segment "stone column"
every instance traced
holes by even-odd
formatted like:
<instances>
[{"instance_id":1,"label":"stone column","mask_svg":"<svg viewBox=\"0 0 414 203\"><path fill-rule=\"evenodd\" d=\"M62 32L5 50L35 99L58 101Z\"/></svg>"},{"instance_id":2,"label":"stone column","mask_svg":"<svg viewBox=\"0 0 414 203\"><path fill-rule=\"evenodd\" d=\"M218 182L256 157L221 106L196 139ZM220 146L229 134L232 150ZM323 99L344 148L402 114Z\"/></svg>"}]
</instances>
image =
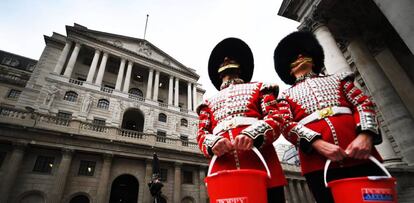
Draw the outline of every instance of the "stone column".
<instances>
[{"instance_id":1,"label":"stone column","mask_svg":"<svg viewBox=\"0 0 414 203\"><path fill-rule=\"evenodd\" d=\"M70 78L75 64L80 50L81 44L77 43L76 44L74 48L68 63L64 73L64 76Z\"/></svg>"},{"instance_id":2,"label":"stone column","mask_svg":"<svg viewBox=\"0 0 414 203\"><path fill-rule=\"evenodd\" d=\"M52 198L51 202L62 202L62 198L64 191L66 183L68 173L71 165L73 150L67 149L62 149L62 157L57 170L55 177L52 195L51 200Z\"/></svg>"},{"instance_id":3,"label":"stone column","mask_svg":"<svg viewBox=\"0 0 414 203\"><path fill-rule=\"evenodd\" d=\"M186 83L188 84L187 87L187 107L188 111L191 111L192 109L192 105L191 92L192 94L191 88L191 84L190 82Z\"/></svg>"},{"instance_id":4,"label":"stone column","mask_svg":"<svg viewBox=\"0 0 414 203\"><path fill-rule=\"evenodd\" d=\"M9 195L13 192L14 187L19 170L23 160L25 148L27 144L25 143L13 143L13 149L7 163L7 167L5 169L4 173L3 178L0 184L0 202L8 202Z\"/></svg>"},{"instance_id":5,"label":"stone column","mask_svg":"<svg viewBox=\"0 0 414 203\"><path fill-rule=\"evenodd\" d=\"M394 88L398 94L408 110L409 110L411 115L414 116L414 94L412 94L413 88L414 90L414 85L412 81L408 76L404 69L400 65L392 53L388 48L386 48L375 56L376 61L377 61L385 74L392 84Z\"/></svg>"},{"instance_id":6,"label":"stone column","mask_svg":"<svg viewBox=\"0 0 414 203\"><path fill-rule=\"evenodd\" d=\"M150 69L149 72L148 79L147 88L146 97L147 99L151 99L152 85L153 78L153 74L154 70L152 69Z\"/></svg>"},{"instance_id":7,"label":"stone column","mask_svg":"<svg viewBox=\"0 0 414 203\"><path fill-rule=\"evenodd\" d=\"M123 88L123 92L128 93L131 79L131 75L133 66L133 62L132 61L128 61L128 65L126 74Z\"/></svg>"},{"instance_id":8,"label":"stone column","mask_svg":"<svg viewBox=\"0 0 414 203\"><path fill-rule=\"evenodd\" d=\"M111 154L104 154L103 157L103 162L101 171L101 175L99 181L99 183L97 191L97 201L95 202L107 202L110 200L108 199L110 191L109 190L111 183L110 185L109 181L111 170L112 161L113 155Z\"/></svg>"},{"instance_id":9,"label":"stone column","mask_svg":"<svg viewBox=\"0 0 414 203\"><path fill-rule=\"evenodd\" d=\"M181 202L181 168L182 164L177 162L175 162L174 167L174 180L173 197L173 202L176 203Z\"/></svg>"},{"instance_id":10,"label":"stone column","mask_svg":"<svg viewBox=\"0 0 414 203\"><path fill-rule=\"evenodd\" d=\"M197 105L198 107L197 100L197 85L195 82L193 85L193 111L196 111Z\"/></svg>"},{"instance_id":11,"label":"stone column","mask_svg":"<svg viewBox=\"0 0 414 203\"><path fill-rule=\"evenodd\" d=\"M103 51L103 55L100 65L97 75L95 83L97 86L101 86L105 70L108 57L108 53L104 52Z\"/></svg>"},{"instance_id":12,"label":"stone column","mask_svg":"<svg viewBox=\"0 0 414 203\"><path fill-rule=\"evenodd\" d=\"M172 105L173 99L173 83L174 77L172 76L170 76L169 81L169 86L168 101L168 105Z\"/></svg>"},{"instance_id":13,"label":"stone column","mask_svg":"<svg viewBox=\"0 0 414 203\"><path fill-rule=\"evenodd\" d=\"M118 73L117 78L115 89L119 91L121 90L121 87L124 75L124 71L126 60L127 59L122 58L121 61Z\"/></svg>"},{"instance_id":14,"label":"stone column","mask_svg":"<svg viewBox=\"0 0 414 203\"><path fill-rule=\"evenodd\" d=\"M414 138L411 133L414 132L414 122L411 116L405 107L386 76L377 62L370 53L368 49L361 39L357 38L350 42L348 48L359 72L376 103L389 129L400 149L404 161L410 165L414 165L414 146Z\"/></svg>"},{"instance_id":15,"label":"stone column","mask_svg":"<svg viewBox=\"0 0 414 203\"><path fill-rule=\"evenodd\" d=\"M90 67L88 73L86 81L90 83L93 83L93 79L95 75L96 70L100 55L100 50L95 50L95 53Z\"/></svg>"},{"instance_id":16,"label":"stone column","mask_svg":"<svg viewBox=\"0 0 414 203\"><path fill-rule=\"evenodd\" d=\"M179 78L175 78L175 87L174 91L175 89L174 96L174 106L178 107L179 105Z\"/></svg>"},{"instance_id":17,"label":"stone column","mask_svg":"<svg viewBox=\"0 0 414 203\"><path fill-rule=\"evenodd\" d=\"M56 64L53 72L59 75L61 74L63 67L69 53L72 43L71 41L67 41L60 55Z\"/></svg>"},{"instance_id":18,"label":"stone column","mask_svg":"<svg viewBox=\"0 0 414 203\"><path fill-rule=\"evenodd\" d=\"M154 87L153 100L156 101L158 101L158 96L159 86L159 82L160 72L158 71L157 70L155 74Z\"/></svg>"},{"instance_id":19,"label":"stone column","mask_svg":"<svg viewBox=\"0 0 414 203\"><path fill-rule=\"evenodd\" d=\"M325 57L324 63L327 71L330 74L340 73L346 71L351 72L351 69L341 50L339 48L332 34L326 25L322 23L318 23L318 24L319 25L314 28L313 32L323 48Z\"/></svg>"},{"instance_id":20,"label":"stone column","mask_svg":"<svg viewBox=\"0 0 414 203\"><path fill-rule=\"evenodd\" d=\"M207 168L203 166L200 166L199 169L199 179L200 177L199 184L199 192L200 190L199 197L199 202L202 203L206 202L207 197L205 183L204 181Z\"/></svg>"},{"instance_id":21,"label":"stone column","mask_svg":"<svg viewBox=\"0 0 414 203\"><path fill-rule=\"evenodd\" d=\"M145 162L146 162L145 173L145 180L143 188L144 187L145 187L144 191L143 202L152 202L152 198L153 199L151 195L147 184L150 183L152 176L152 160L150 159L146 159Z\"/></svg>"},{"instance_id":22,"label":"stone column","mask_svg":"<svg viewBox=\"0 0 414 203\"><path fill-rule=\"evenodd\" d=\"M414 19L414 2L411 0L387 1L381 0L374 0L374 1L393 27L394 27L396 31L405 43L410 50L413 55L414 53L414 37L413 32L414 28L414 24L411 19Z\"/></svg>"}]
</instances>

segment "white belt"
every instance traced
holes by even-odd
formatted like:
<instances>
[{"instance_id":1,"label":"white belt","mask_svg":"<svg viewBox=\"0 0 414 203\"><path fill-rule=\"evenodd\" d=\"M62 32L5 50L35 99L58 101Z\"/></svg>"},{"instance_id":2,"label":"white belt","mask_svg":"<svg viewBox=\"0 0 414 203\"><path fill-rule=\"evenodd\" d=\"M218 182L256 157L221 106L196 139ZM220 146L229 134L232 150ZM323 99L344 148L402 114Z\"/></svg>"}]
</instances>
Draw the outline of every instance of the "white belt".
<instances>
[{"instance_id":1,"label":"white belt","mask_svg":"<svg viewBox=\"0 0 414 203\"><path fill-rule=\"evenodd\" d=\"M235 117L228 120L226 120L219 123L213 130L213 134L216 135L221 132L222 132L238 127L236 126L247 125L251 125L257 122L258 120L257 118L251 117Z\"/></svg>"},{"instance_id":2,"label":"white belt","mask_svg":"<svg viewBox=\"0 0 414 203\"><path fill-rule=\"evenodd\" d=\"M322 119L326 117L332 116L338 114L352 114L352 111L347 107L339 107L335 106L333 107L329 107L319 110L318 110L307 116L299 121L300 124L304 125L314 121Z\"/></svg>"}]
</instances>

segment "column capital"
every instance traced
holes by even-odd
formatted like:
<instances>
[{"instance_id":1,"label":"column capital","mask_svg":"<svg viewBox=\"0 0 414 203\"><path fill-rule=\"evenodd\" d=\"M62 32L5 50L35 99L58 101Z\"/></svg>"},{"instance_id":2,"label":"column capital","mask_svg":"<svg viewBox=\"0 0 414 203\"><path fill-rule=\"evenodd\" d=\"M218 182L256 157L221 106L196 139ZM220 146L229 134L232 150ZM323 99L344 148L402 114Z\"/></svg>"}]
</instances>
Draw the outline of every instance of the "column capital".
<instances>
[{"instance_id":1,"label":"column capital","mask_svg":"<svg viewBox=\"0 0 414 203\"><path fill-rule=\"evenodd\" d=\"M62 155L71 155L76 151L74 149L68 148L62 148L61 151L62 151Z\"/></svg>"},{"instance_id":2,"label":"column capital","mask_svg":"<svg viewBox=\"0 0 414 203\"><path fill-rule=\"evenodd\" d=\"M317 5L313 5L311 9L310 13L298 27L298 30L310 31L312 32L319 28L321 26L322 26L326 25L327 21L327 19L325 16L323 11L319 10L318 11Z\"/></svg>"},{"instance_id":3,"label":"column capital","mask_svg":"<svg viewBox=\"0 0 414 203\"><path fill-rule=\"evenodd\" d=\"M104 160L113 160L111 159L115 156L114 155L113 153L103 153L102 155Z\"/></svg>"},{"instance_id":4,"label":"column capital","mask_svg":"<svg viewBox=\"0 0 414 203\"><path fill-rule=\"evenodd\" d=\"M181 167L183 164L179 162L174 162L174 166L177 167Z\"/></svg>"}]
</instances>

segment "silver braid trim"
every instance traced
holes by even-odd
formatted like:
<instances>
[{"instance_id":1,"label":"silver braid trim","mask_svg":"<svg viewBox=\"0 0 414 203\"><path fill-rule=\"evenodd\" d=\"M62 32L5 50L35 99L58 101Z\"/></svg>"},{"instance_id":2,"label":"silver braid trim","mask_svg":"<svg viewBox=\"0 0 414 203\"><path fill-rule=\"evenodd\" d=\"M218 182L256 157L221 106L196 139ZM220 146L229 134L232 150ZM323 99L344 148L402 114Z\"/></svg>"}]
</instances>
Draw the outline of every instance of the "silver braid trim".
<instances>
[{"instance_id":1,"label":"silver braid trim","mask_svg":"<svg viewBox=\"0 0 414 203\"><path fill-rule=\"evenodd\" d=\"M362 107L358 107L357 110L358 108L360 119L360 126L362 131L363 131L367 130L379 135L377 120L375 114L375 113L364 111L363 111Z\"/></svg>"},{"instance_id":2,"label":"silver braid trim","mask_svg":"<svg viewBox=\"0 0 414 203\"><path fill-rule=\"evenodd\" d=\"M308 128L307 128L301 124L298 123L295 127L293 127L289 133L294 133L298 135L298 138L303 139L304 139L308 142L311 142L315 137L320 136L320 134Z\"/></svg>"},{"instance_id":3,"label":"silver braid trim","mask_svg":"<svg viewBox=\"0 0 414 203\"><path fill-rule=\"evenodd\" d=\"M206 134L205 137L203 144L203 145L207 145L205 146L212 148L217 141L222 138L224 137L220 136L216 136L212 134Z\"/></svg>"},{"instance_id":4,"label":"silver braid trim","mask_svg":"<svg viewBox=\"0 0 414 203\"><path fill-rule=\"evenodd\" d=\"M265 121L261 120L246 128L240 133L242 133L247 135L254 140L261 135L262 135L265 137L266 132L270 130L273 130L271 126L267 123Z\"/></svg>"}]
</instances>

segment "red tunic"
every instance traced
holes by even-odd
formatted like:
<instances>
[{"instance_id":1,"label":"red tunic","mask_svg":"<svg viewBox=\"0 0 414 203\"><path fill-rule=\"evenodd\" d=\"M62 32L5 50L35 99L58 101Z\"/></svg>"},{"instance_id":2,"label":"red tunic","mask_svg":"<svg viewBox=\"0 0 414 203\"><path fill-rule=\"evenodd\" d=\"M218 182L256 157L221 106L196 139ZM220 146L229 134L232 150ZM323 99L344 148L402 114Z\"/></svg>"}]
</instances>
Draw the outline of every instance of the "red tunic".
<instances>
[{"instance_id":1,"label":"red tunic","mask_svg":"<svg viewBox=\"0 0 414 203\"><path fill-rule=\"evenodd\" d=\"M312 148L310 143L319 137L328 142L338 145L344 150L353 141L360 132L367 132L374 136L374 145L381 142L375 115L374 105L369 99L361 90L354 86L352 73L342 73L342 74L320 77L315 75L306 77L296 83L290 88L283 92L278 99L279 112L283 115L284 119L282 130L282 134L293 144L299 147L299 156L301 164L302 173L305 174L322 169L327 159ZM367 160L361 160L345 159L344 161L331 164L331 167L347 167L364 163ZM377 159L382 160L377 151L374 147L372 153Z\"/></svg>"},{"instance_id":2,"label":"red tunic","mask_svg":"<svg viewBox=\"0 0 414 203\"><path fill-rule=\"evenodd\" d=\"M243 81L237 81L222 88L217 94L200 105L197 110L200 120L197 138L198 143L201 150L206 157L210 158L213 154L211 150L214 144L220 139L226 139L233 140L242 133L250 137L254 140L254 144L262 154L271 172L271 179L268 183L268 188L286 185L286 181L274 147L272 143L277 139L280 134L279 127L281 117L274 117L278 114L276 96L278 92L278 87L261 83L245 83L239 84ZM233 151L218 158L211 172L223 170L229 170L238 168L247 169L258 169L266 171L256 154L251 151L240 152Z\"/></svg>"}]
</instances>

